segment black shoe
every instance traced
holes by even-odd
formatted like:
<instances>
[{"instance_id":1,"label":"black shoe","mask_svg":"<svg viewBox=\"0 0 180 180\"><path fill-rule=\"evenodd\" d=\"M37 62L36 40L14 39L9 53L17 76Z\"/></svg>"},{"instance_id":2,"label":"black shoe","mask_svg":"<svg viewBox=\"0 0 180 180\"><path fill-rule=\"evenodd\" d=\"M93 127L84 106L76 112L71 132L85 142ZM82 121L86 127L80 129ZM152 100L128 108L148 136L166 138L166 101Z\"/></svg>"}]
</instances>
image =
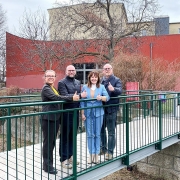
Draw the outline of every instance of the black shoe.
<instances>
[{"instance_id":1,"label":"black shoe","mask_svg":"<svg viewBox=\"0 0 180 180\"><path fill-rule=\"evenodd\" d=\"M98 154L99 156L107 154L106 153L106 151L100 150L100 153Z\"/></svg>"},{"instance_id":2,"label":"black shoe","mask_svg":"<svg viewBox=\"0 0 180 180\"><path fill-rule=\"evenodd\" d=\"M48 173L51 174L57 174L58 171L53 167L51 166L50 165L48 169L47 165L45 168L43 165L43 170Z\"/></svg>"}]
</instances>

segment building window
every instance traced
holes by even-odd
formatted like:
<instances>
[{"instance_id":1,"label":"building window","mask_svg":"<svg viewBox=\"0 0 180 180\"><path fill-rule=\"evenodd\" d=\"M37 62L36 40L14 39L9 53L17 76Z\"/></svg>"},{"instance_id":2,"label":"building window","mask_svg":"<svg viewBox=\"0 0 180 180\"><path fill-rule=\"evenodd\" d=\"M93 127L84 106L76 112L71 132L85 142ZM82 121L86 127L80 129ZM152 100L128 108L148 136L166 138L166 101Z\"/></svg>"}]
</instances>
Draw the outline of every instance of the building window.
<instances>
[{"instance_id":1,"label":"building window","mask_svg":"<svg viewBox=\"0 0 180 180\"><path fill-rule=\"evenodd\" d=\"M85 84L87 83L87 79L89 72L90 72L96 69L97 71L99 68L99 66L97 64L93 63L83 63L85 64L75 63L77 64L72 64L75 66L77 74L76 72L76 79L80 80L81 84Z\"/></svg>"},{"instance_id":2,"label":"building window","mask_svg":"<svg viewBox=\"0 0 180 180\"><path fill-rule=\"evenodd\" d=\"M147 35L147 31L146 30L142 30L141 32L141 36L146 36Z\"/></svg>"},{"instance_id":3,"label":"building window","mask_svg":"<svg viewBox=\"0 0 180 180\"><path fill-rule=\"evenodd\" d=\"M178 28L178 32L180 35L180 28Z\"/></svg>"}]
</instances>

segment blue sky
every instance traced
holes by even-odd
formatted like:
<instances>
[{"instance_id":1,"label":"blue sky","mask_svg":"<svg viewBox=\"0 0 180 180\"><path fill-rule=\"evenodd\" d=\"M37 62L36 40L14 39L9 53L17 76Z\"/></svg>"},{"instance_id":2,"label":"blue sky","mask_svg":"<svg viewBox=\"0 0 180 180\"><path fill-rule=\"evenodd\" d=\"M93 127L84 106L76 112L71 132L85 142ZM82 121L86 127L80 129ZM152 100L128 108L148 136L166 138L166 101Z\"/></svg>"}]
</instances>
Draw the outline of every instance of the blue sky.
<instances>
[{"instance_id":1,"label":"blue sky","mask_svg":"<svg viewBox=\"0 0 180 180\"><path fill-rule=\"evenodd\" d=\"M7 12L6 15L7 16L8 32L12 33L15 31L15 27L17 30L19 26L19 20L25 10L29 10L32 12L34 12L40 9L43 11L47 12L47 8L48 9L52 8L54 3L55 3L55 0L3 0L3 2L0 2L0 3L5 11ZM170 19L170 22L180 22L180 13L179 9L180 5L180 1L178 0L158 0L159 3L161 7L159 14L160 15L168 15Z\"/></svg>"}]
</instances>

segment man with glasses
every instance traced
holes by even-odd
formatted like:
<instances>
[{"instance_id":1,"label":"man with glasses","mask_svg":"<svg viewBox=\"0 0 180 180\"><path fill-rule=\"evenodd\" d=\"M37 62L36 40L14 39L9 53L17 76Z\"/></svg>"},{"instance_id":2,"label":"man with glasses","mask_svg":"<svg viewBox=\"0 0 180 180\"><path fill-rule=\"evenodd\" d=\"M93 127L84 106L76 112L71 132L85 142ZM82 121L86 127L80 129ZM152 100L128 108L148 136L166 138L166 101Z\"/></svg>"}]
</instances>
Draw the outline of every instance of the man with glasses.
<instances>
[{"instance_id":1,"label":"man with glasses","mask_svg":"<svg viewBox=\"0 0 180 180\"><path fill-rule=\"evenodd\" d=\"M103 67L103 77L101 82L105 87L111 99L109 101L105 102L104 101L104 105L110 105L112 106L105 107L105 110L104 119L101 131L101 150L100 155L105 154L105 159L108 160L113 158L113 153L115 146L116 137L115 136L115 131L116 125L117 113L119 106L114 106L110 104L117 104L119 103L119 99L113 97L116 97L120 95L122 91L122 85L121 80L117 77L113 75L113 69L111 65L109 64L105 64ZM107 126L108 136L108 140L107 142L106 128Z\"/></svg>"},{"instance_id":2,"label":"man with glasses","mask_svg":"<svg viewBox=\"0 0 180 180\"><path fill-rule=\"evenodd\" d=\"M59 152L60 156L60 162L62 162L62 167L67 168L65 169L70 169L72 168L73 158L73 111L69 112L65 112L63 113L63 117L61 121L60 138ZM80 97L84 98L88 95L87 94L86 92L79 93L81 92L81 85L79 80L75 79L76 71L74 66L72 65L70 65L66 67L66 77L58 82L58 91L60 95L69 96L75 93L76 92ZM79 108L80 104L79 102L75 102L71 103L67 103L63 105L63 109L70 109ZM77 112L77 129L79 125L79 115Z\"/></svg>"}]
</instances>

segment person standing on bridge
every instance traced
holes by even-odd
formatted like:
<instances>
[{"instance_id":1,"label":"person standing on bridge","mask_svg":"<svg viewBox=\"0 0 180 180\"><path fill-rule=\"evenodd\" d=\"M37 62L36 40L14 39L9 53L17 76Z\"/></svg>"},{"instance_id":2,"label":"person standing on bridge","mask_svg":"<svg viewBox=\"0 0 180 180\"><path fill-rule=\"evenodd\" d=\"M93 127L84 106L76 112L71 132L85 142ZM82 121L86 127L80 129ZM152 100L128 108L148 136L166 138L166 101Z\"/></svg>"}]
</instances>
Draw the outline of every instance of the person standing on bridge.
<instances>
[{"instance_id":1,"label":"person standing on bridge","mask_svg":"<svg viewBox=\"0 0 180 180\"><path fill-rule=\"evenodd\" d=\"M105 107L105 113L103 123L101 130L101 150L100 155L106 154L105 157L106 160L112 159L113 157L113 153L115 146L116 137L115 136L115 132L117 116L117 112L119 108L119 106L114 106L110 104L117 104L119 103L119 99L113 97L118 97L122 92L122 85L121 80L117 77L113 75L113 69L111 65L109 64L105 64L103 67L103 77L101 83L102 84L104 85L111 99L107 102L102 103L105 105L110 105L111 105L111 106ZM106 128L107 126L108 136L108 144L107 141Z\"/></svg>"},{"instance_id":2,"label":"person standing on bridge","mask_svg":"<svg viewBox=\"0 0 180 180\"><path fill-rule=\"evenodd\" d=\"M62 167L67 169L71 169L72 168L73 160L73 111L68 111L70 112L65 112L63 113L63 117L61 120L61 126L60 141L59 148L60 162L62 163ZM72 65L68 65L65 72L67 76L58 82L58 91L61 95L68 96L72 96L76 91L80 97L81 98L83 98L87 96L86 92L82 92L81 94L81 84L79 80L75 79L76 71L75 67ZM80 102L76 102L72 103L67 103L63 105L63 109L68 109L79 108L80 104ZM79 113L77 113L77 129L79 125ZM79 164L79 162L76 163Z\"/></svg>"},{"instance_id":3,"label":"person standing on bridge","mask_svg":"<svg viewBox=\"0 0 180 180\"><path fill-rule=\"evenodd\" d=\"M90 156L89 155L88 163L98 163L98 155L100 152L100 142L101 142L100 138L100 134L103 121L104 110L102 106L102 102L106 102L109 100L109 96L104 86L105 85L100 84L100 81L99 72L93 71L89 73L87 85L83 85L82 91L86 90L87 94L87 99L92 99L94 100L83 102L85 101L81 102L81 108L89 107L88 108L88 109L81 110L81 115L84 122L87 135L88 148ZM101 107L96 108L92 108L96 106L101 106Z\"/></svg>"},{"instance_id":4,"label":"person standing on bridge","mask_svg":"<svg viewBox=\"0 0 180 180\"><path fill-rule=\"evenodd\" d=\"M57 170L53 167L53 150L55 146L55 144L57 133L59 129L59 125L60 113L54 113L48 114L48 110L49 111L53 111L60 110L60 108L59 104L54 104L50 103L52 104L43 104L42 107L42 112L47 112L47 113L42 115L41 118L41 123L43 135L43 150L42 154L43 158L43 170L51 174L57 174ZM45 79L45 83L43 87L41 92L42 102L61 101L65 101L63 100L70 101L78 101L80 96L75 93L72 95L64 96L60 95L54 87L54 83L55 81L56 75L55 71L51 70L47 70L45 73L44 77Z\"/></svg>"}]
</instances>

